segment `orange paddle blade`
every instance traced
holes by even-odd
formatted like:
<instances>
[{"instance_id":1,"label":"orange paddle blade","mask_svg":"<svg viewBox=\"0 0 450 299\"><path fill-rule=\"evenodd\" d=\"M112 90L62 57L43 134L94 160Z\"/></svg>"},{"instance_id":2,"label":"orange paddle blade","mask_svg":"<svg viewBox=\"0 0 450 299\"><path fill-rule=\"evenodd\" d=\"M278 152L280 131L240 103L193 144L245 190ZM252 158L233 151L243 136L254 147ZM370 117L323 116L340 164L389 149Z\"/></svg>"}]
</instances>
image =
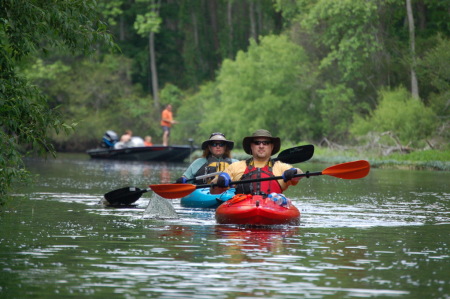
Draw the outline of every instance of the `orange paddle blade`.
<instances>
[{"instance_id":1,"label":"orange paddle blade","mask_svg":"<svg viewBox=\"0 0 450 299\"><path fill-rule=\"evenodd\" d=\"M155 193L164 198L171 199L180 198L188 195L193 192L196 188L196 186L191 184L160 184L156 185L149 185L149 186Z\"/></svg>"},{"instance_id":2,"label":"orange paddle blade","mask_svg":"<svg viewBox=\"0 0 450 299\"><path fill-rule=\"evenodd\" d=\"M370 165L368 161L362 160L355 161L339 164L329 167L322 171L322 174L336 177L344 179L357 179L365 177L369 173L370 169Z\"/></svg>"}]
</instances>

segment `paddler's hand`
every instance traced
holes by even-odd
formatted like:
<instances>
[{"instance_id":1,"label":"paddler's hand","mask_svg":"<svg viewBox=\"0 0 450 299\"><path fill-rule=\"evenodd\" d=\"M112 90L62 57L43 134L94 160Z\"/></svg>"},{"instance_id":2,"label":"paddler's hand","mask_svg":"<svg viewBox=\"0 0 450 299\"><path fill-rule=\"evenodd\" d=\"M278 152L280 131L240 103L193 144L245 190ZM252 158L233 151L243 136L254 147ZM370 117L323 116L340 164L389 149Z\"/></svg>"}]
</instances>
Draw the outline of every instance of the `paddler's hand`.
<instances>
[{"instance_id":1,"label":"paddler's hand","mask_svg":"<svg viewBox=\"0 0 450 299\"><path fill-rule=\"evenodd\" d=\"M231 180L231 179L228 173L222 172L218 177L217 182L217 186L223 188L229 187Z\"/></svg>"},{"instance_id":2,"label":"paddler's hand","mask_svg":"<svg viewBox=\"0 0 450 299\"><path fill-rule=\"evenodd\" d=\"M188 180L184 177L181 177L177 179L176 182L176 183L181 184L185 184L187 181Z\"/></svg>"},{"instance_id":3,"label":"paddler's hand","mask_svg":"<svg viewBox=\"0 0 450 299\"><path fill-rule=\"evenodd\" d=\"M292 168L287 170L282 174L283 180L285 182L287 182L293 179L295 174L297 174L297 170L296 168Z\"/></svg>"}]
</instances>

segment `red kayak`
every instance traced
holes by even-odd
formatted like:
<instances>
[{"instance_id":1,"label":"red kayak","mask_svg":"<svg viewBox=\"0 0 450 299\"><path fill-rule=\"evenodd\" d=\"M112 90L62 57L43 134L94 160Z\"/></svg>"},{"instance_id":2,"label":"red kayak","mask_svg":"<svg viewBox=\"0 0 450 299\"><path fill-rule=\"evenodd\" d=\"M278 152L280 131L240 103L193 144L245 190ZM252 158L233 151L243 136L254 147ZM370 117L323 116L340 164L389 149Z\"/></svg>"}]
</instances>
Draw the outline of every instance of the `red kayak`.
<instances>
[{"instance_id":1,"label":"red kayak","mask_svg":"<svg viewBox=\"0 0 450 299\"><path fill-rule=\"evenodd\" d=\"M218 207L215 216L217 223L222 224L258 225L298 225L300 220L300 212L296 207L289 203L287 206L281 206L269 198L264 198L260 195L250 195L238 194Z\"/></svg>"}]
</instances>

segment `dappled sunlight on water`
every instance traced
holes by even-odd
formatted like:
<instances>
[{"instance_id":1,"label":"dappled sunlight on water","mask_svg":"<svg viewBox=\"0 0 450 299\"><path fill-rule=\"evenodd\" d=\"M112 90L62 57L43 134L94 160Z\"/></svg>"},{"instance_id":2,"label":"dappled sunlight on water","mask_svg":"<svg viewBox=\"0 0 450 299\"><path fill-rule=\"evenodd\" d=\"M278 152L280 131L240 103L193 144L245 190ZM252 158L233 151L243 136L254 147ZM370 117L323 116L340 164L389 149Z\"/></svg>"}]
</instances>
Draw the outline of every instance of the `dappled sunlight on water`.
<instances>
[{"instance_id":1,"label":"dappled sunlight on water","mask_svg":"<svg viewBox=\"0 0 450 299\"><path fill-rule=\"evenodd\" d=\"M450 213L446 207L450 198L450 193L412 192L408 201L395 198L387 198L381 202L375 198L367 197L360 199L358 203L347 204L325 201L315 198L292 198L293 202L301 211L301 222L300 227L359 227L390 226L402 226L432 224L450 224ZM169 200L161 198L154 194L143 196L132 205L118 208L104 206L101 202L103 196L93 195L62 193L38 193L33 194L32 200L52 200L70 203L79 203L93 207L87 211L104 215L124 216L138 219L152 218L151 215L147 215L145 211L151 200L166 201L171 204L180 218L169 222L197 225L215 225L214 209L194 209L180 207L179 199ZM436 198L432 203L428 203L428 198Z\"/></svg>"},{"instance_id":2,"label":"dappled sunlight on water","mask_svg":"<svg viewBox=\"0 0 450 299\"><path fill-rule=\"evenodd\" d=\"M0 241L0 298L60 298L64 297L117 298L326 298L354 297L445 298L450 296L448 269L450 258L448 233L450 225L449 191L445 183L450 177L449 173L407 172L376 170L363 180L349 181L321 177L302 181L298 187L289 189L287 194L302 213L300 226L247 227L215 224L214 210L182 208L179 199L168 200L179 218L175 219L157 219L146 217L145 212L150 203L165 200L149 191L131 206L115 208L105 206L100 202L104 193L125 186L145 187L150 183L171 182L183 172L185 165L109 163L67 159L48 164L35 161L35 169L42 170L37 187L22 188L14 199L1 214ZM322 169L315 165L308 165L307 169Z\"/></svg>"}]
</instances>

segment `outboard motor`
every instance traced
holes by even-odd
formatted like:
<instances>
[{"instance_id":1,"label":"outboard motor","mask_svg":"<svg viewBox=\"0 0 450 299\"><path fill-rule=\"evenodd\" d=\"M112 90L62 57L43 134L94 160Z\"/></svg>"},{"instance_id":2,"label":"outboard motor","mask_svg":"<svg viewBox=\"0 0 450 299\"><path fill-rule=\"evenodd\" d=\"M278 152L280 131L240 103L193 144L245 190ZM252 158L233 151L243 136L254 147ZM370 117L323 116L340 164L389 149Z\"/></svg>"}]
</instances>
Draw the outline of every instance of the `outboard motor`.
<instances>
[{"instance_id":1,"label":"outboard motor","mask_svg":"<svg viewBox=\"0 0 450 299\"><path fill-rule=\"evenodd\" d=\"M111 130L107 130L102 139L101 146L101 147L108 148L114 147L114 144L118 142L119 139L117 134L113 131Z\"/></svg>"}]
</instances>

